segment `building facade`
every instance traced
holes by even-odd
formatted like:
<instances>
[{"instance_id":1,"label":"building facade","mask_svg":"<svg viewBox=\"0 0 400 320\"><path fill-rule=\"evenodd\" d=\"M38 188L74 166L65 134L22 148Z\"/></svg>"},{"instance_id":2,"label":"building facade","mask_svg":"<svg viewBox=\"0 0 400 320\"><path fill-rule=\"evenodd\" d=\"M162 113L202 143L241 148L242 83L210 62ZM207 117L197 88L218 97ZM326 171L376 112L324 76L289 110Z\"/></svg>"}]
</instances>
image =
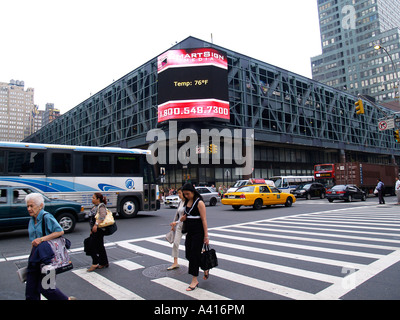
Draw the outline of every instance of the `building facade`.
<instances>
[{"instance_id":1,"label":"building facade","mask_svg":"<svg viewBox=\"0 0 400 320\"><path fill-rule=\"evenodd\" d=\"M350 94L241 54L195 38L189 37L168 50L177 50L195 48L214 48L227 53L227 78L230 115L228 121L222 122L208 119L200 121L177 121L177 131L189 128L199 133L201 129L234 130L254 129L254 169L252 176L256 178L265 178L277 175L312 175L314 163L333 163L343 161L358 161L374 163L400 163L400 149L393 139L393 131L378 131L377 120L392 112L364 101L365 115L356 115L354 103L359 99ZM43 143L100 146L140 147L147 148L151 142L146 140L149 130L160 129L170 138L170 122L158 122L158 61L156 57L111 84L29 137L25 141ZM198 184L228 185L242 177L237 173L235 165L223 162L216 164L165 164L165 185L176 186L188 181Z\"/></svg>"},{"instance_id":2,"label":"building facade","mask_svg":"<svg viewBox=\"0 0 400 320\"><path fill-rule=\"evenodd\" d=\"M53 103L46 103L45 109L43 113L42 111L42 126L44 126L48 124L59 117L60 117L60 110L56 108L55 107Z\"/></svg>"},{"instance_id":3,"label":"building facade","mask_svg":"<svg viewBox=\"0 0 400 320\"><path fill-rule=\"evenodd\" d=\"M24 85L24 81L12 80L8 83L0 82L0 141L20 141L31 134L31 118L34 107L34 88L29 88L25 89Z\"/></svg>"},{"instance_id":4,"label":"building facade","mask_svg":"<svg viewBox=\"0 0 400 320\"><path fill-rule=\"evenodd\" d=\"M318 7L321 37L322 54L311 59L313 79L341 90L346 90L355 95L359 94L372 97L377 103L399 101L400 57L400 8L398 0L318 0ZM379 50L374 49L378 45L384 48Z\"/></svg>"}]
</instances>

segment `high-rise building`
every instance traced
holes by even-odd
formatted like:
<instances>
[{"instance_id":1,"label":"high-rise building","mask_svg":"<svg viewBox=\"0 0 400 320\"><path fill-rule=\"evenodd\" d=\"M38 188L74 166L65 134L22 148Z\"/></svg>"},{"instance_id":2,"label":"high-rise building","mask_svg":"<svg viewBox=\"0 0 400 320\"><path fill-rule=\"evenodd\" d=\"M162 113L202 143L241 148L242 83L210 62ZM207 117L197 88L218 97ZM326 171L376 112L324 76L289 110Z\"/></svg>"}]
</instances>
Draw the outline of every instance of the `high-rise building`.
<instances>
[{"instance_id":1,"label":"high-rise building","mask_svg":"<svg viewBox=\"0 0 400 320\"><path fill-rule=\"evenodd\" d=\"M42 125L43 126L44 126L51 122L60 116L60 110L55 108L53 103L46 103L45 111L43 112Z\"/></svg>"},{"instance_id":2,"label":"high-rise building","mask_svg":"<svg viewBox=\"0 0 400 320\"><path fill-rule=\"evenodd\" d=\"M321 37L322 54L311 59L313 79L341 90L346 90L350 93L373 97L378 102L399 102L400 60L400 6L398 0L318 0L318 7ZM374 49L377 45L380 49Z\"/></svg>"},{"instance_id":3,"label":"high-rise building","mask_svg":"<svg viewBox=\"0 0 400 320\"><path fill-rule=\"evenodd\" d=\"M21 141L32 133L30 120L34 106L34 88L28 88L25 90L24 85L24 81L14 80L10 80L9 83L0 82L0 141Z\"/></svg>"}]
</instances>

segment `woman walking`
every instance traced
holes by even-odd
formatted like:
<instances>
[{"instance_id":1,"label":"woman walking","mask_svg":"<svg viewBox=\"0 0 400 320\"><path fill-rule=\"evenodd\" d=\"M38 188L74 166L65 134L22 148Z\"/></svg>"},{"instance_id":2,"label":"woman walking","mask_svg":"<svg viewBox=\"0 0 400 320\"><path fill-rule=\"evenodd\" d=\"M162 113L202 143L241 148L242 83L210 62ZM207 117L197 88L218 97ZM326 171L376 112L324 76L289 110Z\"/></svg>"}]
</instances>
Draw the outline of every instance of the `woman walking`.
<instances>
[{"instance_id":1,"label":"woman walking","mask_svg":"<svg viewBox=\"0 0 400 320\"><path fill-rule=\"evenodd\" d=\"M93 207L90 212L89 221L91 230L90 241L90 254L92 258L92 263L91 267L86 270L89 272L91 272L97 269L107 268L109 266L107 254L104 245L104 231L97 226L105 219L107 212L106 206L107 202L106 198L100 193L93 193L92 199Z\"/></svg>"},{"instance_id":2,"label":"woman walking","mask_svg":"<svg viewBox=\"0 0 400 320\"><path fill-rule=\"evenodd\" d=\"M171 230L175 230L175 234L172 251L172 256L174 260L173 264L169 267L168 266L167 270L173 270L179 268L178 260L179 254L179 247L182 236L182 226L183 222L181 220L182 216L183 218L184 210L184 199L182 191L182 187L178 189L178 195L180 199L180 203L179 203L173 222L169 225L171 225Z\"/></svg>"},{"instance_id":3,"label":"woman walking","mask_svg":"<svg viewBox=\"0 0 400 320\"><path fill-rule=\"evenodd\" d=\"M192 275L192 281L186 291L192 291L196 289L199 283L197 278L199 274L199 270L201 257L201 252L204 244L209 244L208 230L206 216L206 209L205 204L201 196L191 184L187 183L182 187L182 191L185 198L184 209L184 217L181 219L185 221L187 233L185 243L186 257L189 262L189 269L188 273ZM203 279L207 281L209 274L209 270L205 270Z\"/></svg>"},{"instance_id":4,"label":"woman walking","mask_svg":"<svg viewBox=\"0 0 400 320\"><path fill-rule=\"evenodd\" d=\"M32 244L32 248L28 263L28 268L26 286L26 300L40 300L40 293L48 300L75 300L75 297L68 297L57 288L43 288L42 281L45 275L41 273L41 268L40 266L43 261L38 261L39 257L48 255L50 261L52 256L46 250L46 248L41 248L44 244L43 242L55 239L63 235L64 231L53 215L44 210L44 199L42 195L38 193L32 193L26 196L25 200L28 212L31 217L28 227L29 237ZM43 222L45 225L45 234L43 234Z\"/></svg>"}]
</instances>

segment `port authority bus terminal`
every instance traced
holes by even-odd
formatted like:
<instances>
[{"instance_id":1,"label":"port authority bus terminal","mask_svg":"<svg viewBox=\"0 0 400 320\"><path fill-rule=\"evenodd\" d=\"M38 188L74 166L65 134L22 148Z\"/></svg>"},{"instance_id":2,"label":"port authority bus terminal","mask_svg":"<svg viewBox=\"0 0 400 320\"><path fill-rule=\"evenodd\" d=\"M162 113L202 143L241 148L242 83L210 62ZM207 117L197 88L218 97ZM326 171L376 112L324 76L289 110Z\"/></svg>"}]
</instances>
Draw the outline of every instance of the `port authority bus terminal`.
<instances>
[{"instance_id":1,"label":"port authority bus terminal","mask_svg":"<svg viewBox=\"0 0 400 320\"><path fill-rule=\"evenodd\" d=\"M188 37L106 87L26 139L28 142L70 145L103 146L146 149L159 138L147 140L149 131L157 129L165 134L167 150L166 163L159 164L160 173L164 174L163 184L170 187L180 186L184 182L189 181L195 184L220 185L231 185L237 180L244 178L266 178L279 175L313 175L314 164L356 162L374 164L400 164L400 144L395 142L392 130L379 131L378 120L394 112L390 110L377 107L368 101L363 101L364 114L357 114L355 104L360 98L283 69L208 42L192 37ZM202 129L215 130L232 133L242 131L241 138L246 139L246 130L253 130L254 163L251 174L242 175L234 161L225 163L222 155L219 163L195 161L187 163L169 161L174 157L169 152L174 132L170 132L172 121L177 134L188 128L200 136ZM197 157L221 155L226 141L222 138L220 143L213 143L211 136L209 141L196 143ZM187 142L174 139L178 148ZM243 146L243 156L247 152Z\"/></svg>"}]
</instances>

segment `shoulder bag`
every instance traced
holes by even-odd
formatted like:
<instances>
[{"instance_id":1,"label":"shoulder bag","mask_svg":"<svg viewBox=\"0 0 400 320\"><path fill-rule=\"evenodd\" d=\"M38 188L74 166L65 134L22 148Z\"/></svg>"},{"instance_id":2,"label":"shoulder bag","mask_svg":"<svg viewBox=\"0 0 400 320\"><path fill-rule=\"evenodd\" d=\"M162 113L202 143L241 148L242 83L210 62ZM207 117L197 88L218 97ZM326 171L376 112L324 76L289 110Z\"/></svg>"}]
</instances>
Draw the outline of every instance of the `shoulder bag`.
<instances>
[{"instance_id":1,"label":"shoulder bag","mask_svg":"<svg viewBox=\"0 0 400 320\"><path fill-rule=\"evenodd\" d=\"M46 274L52 270L55 270L56 274L62 273L73 269L73 265L68 251L71 245L70 241L62 236L55 239L49 240L47 242L50 246L54 254L54 256L49 264L41 266L41 273ZM46 235L45 228L45 217L47 213L44 213L42 220L42 232L44 237Z\"/></svg>"},{"instance_id":2,"label":"shoulder bag","mask_svg":"<svg viewBox=\"0 0 400 320\"><path fill-rule=\"evenodd\" d=\"M105 236L111 235L115 233L117 230L117 225L114 218L113 214L107 207L106 210L106 216L104 220L97 226L103 230ZM97 220L99 216L99 212L96 213L95 219Z\"/></svg>"}]
</instances>

